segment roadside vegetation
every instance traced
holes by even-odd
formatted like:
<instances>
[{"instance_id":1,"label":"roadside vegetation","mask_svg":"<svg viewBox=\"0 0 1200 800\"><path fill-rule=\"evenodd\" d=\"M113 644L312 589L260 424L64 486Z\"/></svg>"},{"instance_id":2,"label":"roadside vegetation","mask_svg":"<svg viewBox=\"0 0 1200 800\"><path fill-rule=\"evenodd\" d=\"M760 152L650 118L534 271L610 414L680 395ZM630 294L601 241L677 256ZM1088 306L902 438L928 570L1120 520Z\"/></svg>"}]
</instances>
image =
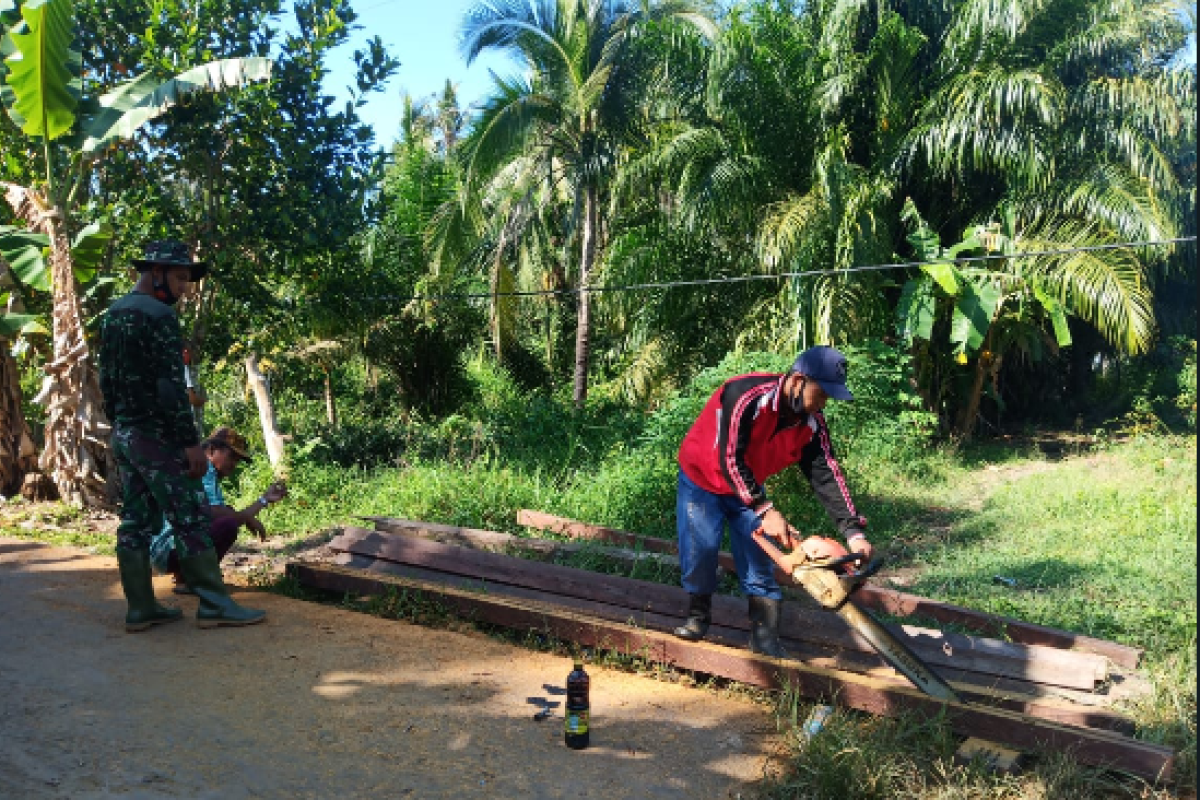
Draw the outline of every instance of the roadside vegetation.
<instances>
[{"instance_id":1,"label":"roadside vegetation","mask_svg":"<svg viewBox=\"0 0 1200 800\"><path fill-rule=\"evenodd\" d=\"M893 349L878 344L850 352L858 402L830 409L835 440L873 540L890 555L887 573L903 580L907 591L1142 647L1154 694L1126 709L1140 724L1139 736L1180 749L1178 779L1158 796L1174 796L1194 779L1196 734L1196 437L1186 412L1195 398L1186 391L1128 402L1129 412L1105 427L1053 436L1038 431L957 447L938 439L928 418L904 391L905 359ZM519 508L531 508L665 538L674 537L674 452L699 406L724 375L746 370L784 368L787 360L767 353L730 356L650 414L613 400L578 413L568 398L524 393L484 360L464 367L478 391L468 413L441 421L356 420L349 402L340 435L297 438L286 463L293 494L264 516L271 533L286 535L279 551L362 516L376 514L525 534L515 521ZM1054 758L1042 760L1032 774L1004 779L952 765L953 738L943 725L838 712L819 737L805 743L797 733L812 704L785 693L776 699L778 718L796 752L794 768L770 790L778 797L1042 797L1141 796L1141 789ZM7 508L3 533L107 550L112 537L89 531L85 513L61 506L39 507L38 515L24 519L20 502ZM804 532L830 533L824 513L792 473L784 473L769 486L778 505ZM383 598L357 608L426 624L447 624L446 617L416 598ZM255 498L273 471L264 458L242 468L229 493L235 506ZM567 563L674 584L677 573L648 563L630 569L582 554ZM236 425L254 411L236 393L217 393L212 405ZM278 410L283 421L302 420L317 399L285 394ZM278 591L294 590L265 573L256 579ZM544 648L555 644L517 636L517 643ZM652 664L613 663L654 672ZM994 582L995 575L1015 580L1012 587Z\"/></svg>"},{"instance_id":2,"label":"roadside vegetation","mask_svg":"<svg viewBox=\"0 0 1200 800\"><path fill-rule=\"evenodd\" d=\"M784 692L777 709L795 756L768 795L803 798L1035 798L1180 795L1196 779L1196 8L1173 0L1046 0L846 3L830 0L474 3L458 30L464 60L502 52L519 66L474 104L448 82L436 96L403 98L400 130L375 132L358 117L365 97L385 89L402 61L375 35L356 51L353 99L339 108L322 82L358 26L352 0L159 0L153 3L0 0L0 495L0 533L107 551L112 545L106 430L92 375L99 316L133 281L128 265L148 240L183 237L212 266L208 277L177 306L206 402L200 427L235 426L262 456L233 479L228 498L240 507L282 476L291 497L263 514L284 557L369 514L520 533L515 512L525 507L664 538L674 537L675 450L706 397L731 374L783 370L805 346L831 342L848 353L856 402L828 409L837 448L873 541L889 555L888 574L920 594L1144 647L1156 693L1132 709L1142 737L1180 748L1176 785L1155 790L1047 758L1029 775L1001 779L949 765L952 739L942 724L838 714L811 743L797 737L808 704ZM830 532L822 509L790 473L769 484L774 502L802 532ZM429 610L389 600L371 611L436 623ZM604 571L629 569L585 553L570 563ZM671 570L642 563L634 576L675 583Z\"/></svg>"}]
</instances>

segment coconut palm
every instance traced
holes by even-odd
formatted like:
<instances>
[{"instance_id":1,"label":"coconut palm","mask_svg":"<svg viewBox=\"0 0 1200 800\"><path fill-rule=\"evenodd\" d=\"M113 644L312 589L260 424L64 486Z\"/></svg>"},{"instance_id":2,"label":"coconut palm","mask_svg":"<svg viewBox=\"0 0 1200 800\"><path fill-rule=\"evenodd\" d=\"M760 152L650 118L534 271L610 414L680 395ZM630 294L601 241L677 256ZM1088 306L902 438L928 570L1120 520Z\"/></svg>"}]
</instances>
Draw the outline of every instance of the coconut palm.
<instances>
[{"instance_id":1,"label":"coconut palm","mask_svg":"<svg viewBox=\"0 0 1200 800\"><path fill-rule=\"evenodd\" d=\"M461 49L469 62L488 50L507 53L525 70L522 77L496 80L495 90L465 146L465 172L459 223L445 221L444 228L476 233L484 213L465 210L471 204L480 209L488 198L508 193L488 214L502 209L509 217L495 229L498 236L496 252L501 260L509 242L521 239L525 221L544 219L547 204L566 201L555 231L560 240L577 242L578 252L574 283L578 294L573 397L577 407L586 401L591 339L591 297L588 291L611 231L603 209L626 144L632 140L641 111L637 102L639 83L644 77L631 57L639 33L659 23L679 23L712 36L716 27L698 3L670 0L657 2L624 0L513 0L478 4L468 12L461 31ZM531 202L539 207L539 213L529 212ZM516 198L505 187L516 187Z\"/></svg>"}]
</instances>

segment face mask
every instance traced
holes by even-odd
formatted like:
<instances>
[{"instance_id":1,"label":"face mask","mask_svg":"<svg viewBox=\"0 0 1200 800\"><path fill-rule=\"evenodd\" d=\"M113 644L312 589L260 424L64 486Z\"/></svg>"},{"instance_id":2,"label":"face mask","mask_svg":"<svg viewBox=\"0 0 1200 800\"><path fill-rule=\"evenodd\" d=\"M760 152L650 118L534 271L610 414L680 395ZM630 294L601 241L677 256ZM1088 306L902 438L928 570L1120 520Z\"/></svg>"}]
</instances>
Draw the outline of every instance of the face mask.
<instances>
[{"instance_id":1,"label":"face mask","mask_svg":"<svg viewBox=\"0 0 1200 800\"><path fill-rule=\"evenodd\" d=\"M806 380L802 379L799 391L789 398L792 411L798 415L802 414L804 410L803 394L806 384Z\"/></svg>"},{"instance_id":2,"label":"face mask","mask_svg":"<svg viewBox=\"0 0 1200 800\"><path fill-rule=\"evenodd\" d=\"M166 280L160 281L156 278L152 277L153 283L153 293L155 298L164 303L172 306L176 304L179 298L171 290L169 284Z\"/></svg>"}]
</instances>

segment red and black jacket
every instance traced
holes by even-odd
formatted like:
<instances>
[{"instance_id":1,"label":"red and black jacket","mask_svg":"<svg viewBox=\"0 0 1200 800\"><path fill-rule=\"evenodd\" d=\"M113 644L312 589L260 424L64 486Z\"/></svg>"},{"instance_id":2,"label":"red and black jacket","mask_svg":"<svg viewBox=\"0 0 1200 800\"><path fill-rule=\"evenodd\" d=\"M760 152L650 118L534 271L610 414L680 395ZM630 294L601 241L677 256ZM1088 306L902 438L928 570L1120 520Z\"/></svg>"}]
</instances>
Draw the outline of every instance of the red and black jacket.
<instances>
[{"instance_id":1,"label":"red and black jacket","mask_svg":"<svg viewBox=\"0 0 1200 800\"><path fill-rule=\"evenodd\" d=\"M710 398L682 442L678 457L681 469L698 487L715 494L737 496L749 507L760 511L767 502L764 481L793 464L797 464L842 536L848 539L863 534L867 522L855 509L842 472L835 458L826 423L822 414L803 415L801 419L781 428L781 406L783 375L772 373L753 373L734 377L724 383Z\"/></svg>"}]
</instances>

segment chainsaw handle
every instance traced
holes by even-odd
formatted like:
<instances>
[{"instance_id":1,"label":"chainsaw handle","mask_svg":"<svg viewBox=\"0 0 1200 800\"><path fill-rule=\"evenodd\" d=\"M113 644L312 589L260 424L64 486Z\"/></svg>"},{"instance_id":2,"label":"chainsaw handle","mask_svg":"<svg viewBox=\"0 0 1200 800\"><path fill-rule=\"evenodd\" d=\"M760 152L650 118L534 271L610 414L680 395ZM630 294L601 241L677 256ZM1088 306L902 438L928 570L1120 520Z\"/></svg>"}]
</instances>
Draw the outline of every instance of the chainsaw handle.
<instances>
[{"instance_id":1,"label":"chainsaw handle","mask_svg":"<svg viewBox=\"0 0 1200 800\"><path fill-rule=\"evenodd\" d=\"M861 582L877 573L882 567L884 563L884 559L880 556L876 556L868 563L854 572L847 575L839 576L843 581L856 582L861 585ZM861 562L862 558L862 554L851 554L856 560Z\"/></svg>"},{"instance_id":2,"label":"chainsaw handle","mask_svg":"<svg viewBox=\"0 0 1200 800\"><path fill-rule=\"evenodd\" d=\"M790 574L790 570L783 554L771 539L763 532L762 528L757 528L752 535L753 539L782 570ZM848 575L838 576L845 580L860 581L877 573L884 563L882 556L877 556L863 567ZM866 558L860 553L851 553L847 555L820 565L823 568L834 569L851 564L861 564ZM793 536L798 535L793 532Z\"/></svg>"},{"instance_id":3,"label":"chainsaw handle","mask_svg":"<svg viewBox=\"0 0 1200 800\"><path fill-rule=\"evenodd\" d=\"M760 527L753 532L752 536L755 541L779 567L790 575L791 571L785 561L783 553L778 548L772 540L764 533L762 528Z\"/></svg>"}]
</instances>

